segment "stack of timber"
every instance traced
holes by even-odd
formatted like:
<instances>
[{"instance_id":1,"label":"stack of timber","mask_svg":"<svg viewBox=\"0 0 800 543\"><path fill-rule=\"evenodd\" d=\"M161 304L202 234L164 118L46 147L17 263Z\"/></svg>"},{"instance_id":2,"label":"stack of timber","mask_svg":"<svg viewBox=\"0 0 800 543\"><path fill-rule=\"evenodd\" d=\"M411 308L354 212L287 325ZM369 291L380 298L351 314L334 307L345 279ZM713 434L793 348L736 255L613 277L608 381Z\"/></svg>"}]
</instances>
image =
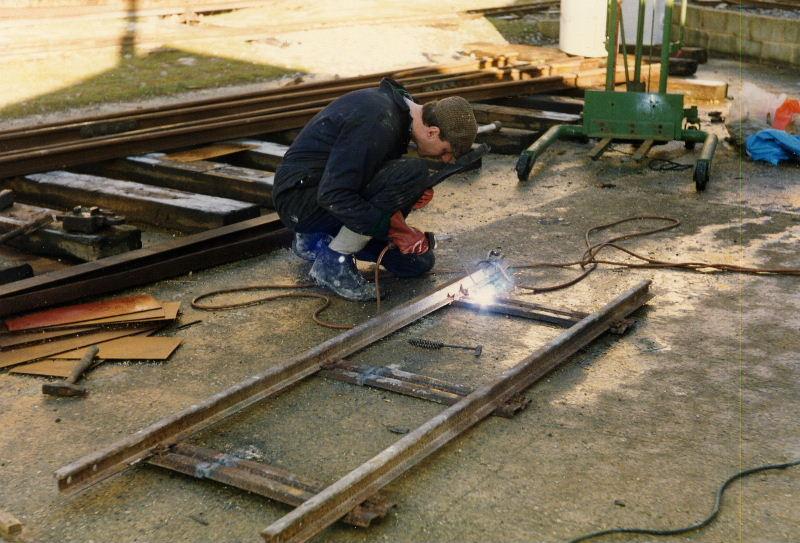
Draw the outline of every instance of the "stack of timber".
<instances>
[{"instance_id":1,"label":"stack of timber","mask_svg":"<svg viewBox=\"0 0 800 543\"><path fill-rule=\"evenodd\" d=\"M137 295L40 311L8 319L4 323L7 331L0 334L0 368L9 368L11 373L64 377L68 377L79 361L87 347L94 345L99 347L97 358L101 360L167 360L182 342L176 337L149 337L178 318L180 302L164 302L147 295Z\"/></svg>"}]
</instances>

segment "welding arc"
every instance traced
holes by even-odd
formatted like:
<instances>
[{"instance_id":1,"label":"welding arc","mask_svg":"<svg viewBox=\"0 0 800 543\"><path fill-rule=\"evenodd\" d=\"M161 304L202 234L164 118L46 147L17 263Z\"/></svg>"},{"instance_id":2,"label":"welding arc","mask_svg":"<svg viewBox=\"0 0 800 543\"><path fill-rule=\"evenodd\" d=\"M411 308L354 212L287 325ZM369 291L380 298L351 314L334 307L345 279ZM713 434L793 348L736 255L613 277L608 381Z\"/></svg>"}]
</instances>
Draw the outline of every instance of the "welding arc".
<instances>
[{"instance_id":1,"label":"welding arc","mask_svg":"<svg viewBox=\"0 0 800 543\"><path fill-rule=\"evenodd\" d=\"M317 285L300 283L291 285L281 284L273 284L257 285L212 291L197 296L191 302L192 307L199 310L209 311L226 310L257 305L284 298L311 298L321 300L323 304L315 310L312 316L313 321L321 326L332 329L345 330L353 328L353 325L332 323L321 319L320 315L330 304L330 298L322 294L309 292L294 292L270 295L243 302L213 305L207 303L201 305L200 300L222 295L236 293L278 289L295 289L312 288Z\"/></svg>"},{"instance_id":2,"label":"welding arc","mask_svg":"<svg viewBox=\"0 0 800 543\"><path fill-rule=\"evenodd\" d=\"M634 252L617 244L618 242L634 238L646 236L678 227L681 223L679 219L659 216L634 216L591 228L585 232L584 239L587 247L580 260L560 263L542 262L509 266L513 269L530 269L544 267L567 268L579 266L584 270L580 276L564 283L545 286L515 285L534 294L559 290L573 285L584 279L601 264L611 265L626 268L661 269L674 269L701 272L712 269L720 271L761 275L800 275L800 268L765 268L747 267L730 264L699 262L672 262L649 258ZM591 243L591 236L596 233L629 222L646 220L668 222L669 224L661 227L638 231L618 236L596 243ZM606 248L616 249L642 261L642 263L635 263L602 259L598 258L599 253Z\"/></svg>"}]
</instances>

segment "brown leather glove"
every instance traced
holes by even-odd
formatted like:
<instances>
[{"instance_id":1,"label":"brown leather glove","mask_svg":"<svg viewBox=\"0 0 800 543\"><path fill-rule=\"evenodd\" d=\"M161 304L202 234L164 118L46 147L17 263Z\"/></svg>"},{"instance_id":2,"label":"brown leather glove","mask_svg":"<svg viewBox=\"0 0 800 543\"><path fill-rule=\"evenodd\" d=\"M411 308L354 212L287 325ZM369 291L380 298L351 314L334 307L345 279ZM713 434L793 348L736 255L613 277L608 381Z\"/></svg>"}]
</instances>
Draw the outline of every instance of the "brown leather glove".
<instances>
[{"instance_id":1,"label":"brown leather glove","mask_svg":"<svg viewBox=\"0 0 800 543\"><path fill-rule=\"evenodd\" d=\"M413 205L413 209L420 209L428 205L433 198L434 192L432 188L428 188L424 192L417 202Z\"/></svg>"},{"instance_id":2,"label":"brown leather glove","mask_svg":"<svg viewBox=\"0 0 800 543\"><path fill-rule=\"evenodd\" d=\"M389 238L402 254L421 254L426 253L429 249L429 244L425 233L407 225L401 211L397 211L392 216L390 220L389 233Z\"/></svg>"}]
</instances>

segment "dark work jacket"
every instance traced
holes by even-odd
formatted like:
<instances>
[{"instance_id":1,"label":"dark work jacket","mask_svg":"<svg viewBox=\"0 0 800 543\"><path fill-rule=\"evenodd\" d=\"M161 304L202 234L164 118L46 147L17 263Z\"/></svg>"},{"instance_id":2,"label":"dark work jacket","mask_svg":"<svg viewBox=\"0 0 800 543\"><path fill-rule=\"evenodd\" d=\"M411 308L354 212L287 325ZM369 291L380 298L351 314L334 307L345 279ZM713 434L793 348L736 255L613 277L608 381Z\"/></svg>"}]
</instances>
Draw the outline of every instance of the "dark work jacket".
<instances>
[{"instance_id":1,"label":"dark work jacket","mask_svg":"<svg viewBox=\"0 0 800 543\"><path fill-rule=\"evenodd\" d=\"M383 78L378 88L353 91L338 98L311 119L291 144L275 177L272 196L275 206L284 222L291 228L322 208L356 233L384 238L388 230L389 219L393 210L378 209L361 196L364 187L387 161L399 158L406 152L410 137L410 113L403 97L411 98L405 89L391 79Z\"/></svg>"}]
</instances>

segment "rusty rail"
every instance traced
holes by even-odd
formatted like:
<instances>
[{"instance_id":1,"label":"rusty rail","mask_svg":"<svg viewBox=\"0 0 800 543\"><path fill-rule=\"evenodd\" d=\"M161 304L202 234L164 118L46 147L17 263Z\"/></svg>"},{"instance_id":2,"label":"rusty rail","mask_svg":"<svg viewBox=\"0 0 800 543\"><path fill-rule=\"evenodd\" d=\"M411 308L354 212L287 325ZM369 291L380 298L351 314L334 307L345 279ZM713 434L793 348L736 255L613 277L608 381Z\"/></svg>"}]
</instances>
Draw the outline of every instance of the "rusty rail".
<instances>
[{"instance_id":1,"label":"rusty rail","mask_svg":"<svg viewBox=\"0 0 800 543\"><path fill-rule=\"evenodd\" d=\"M289 513L266 528L261 535L267 543L298 543L307 541L343 516L356 505L385 486L496 410L504 401L528 387L610 328L613 323L620 320L646 303L650 298L649 289L650 281L644 281L610 302L599 311L589 315L488 384L481 387L401 439Z\"/></svg>"},{"instance_id":2,"label":"rusty rail","mask_svg":"<svg viewBox=\"0 0 800 543\"><path fill-rule=\"evenodd\" d=\"M500 273L496 267L489 265L465 277L452 281L430 294L421 296L357 326L297 356L269 368L176 414L155 422L146 428L99 451L90 454L54 472L61 492L75 492L117 473L197 432L266 398L278 394L295 383L319 371L323 365L333 360L353 354L366 346L468 294L469 289L479 288Z\"/></svg>"}]
</instances>

